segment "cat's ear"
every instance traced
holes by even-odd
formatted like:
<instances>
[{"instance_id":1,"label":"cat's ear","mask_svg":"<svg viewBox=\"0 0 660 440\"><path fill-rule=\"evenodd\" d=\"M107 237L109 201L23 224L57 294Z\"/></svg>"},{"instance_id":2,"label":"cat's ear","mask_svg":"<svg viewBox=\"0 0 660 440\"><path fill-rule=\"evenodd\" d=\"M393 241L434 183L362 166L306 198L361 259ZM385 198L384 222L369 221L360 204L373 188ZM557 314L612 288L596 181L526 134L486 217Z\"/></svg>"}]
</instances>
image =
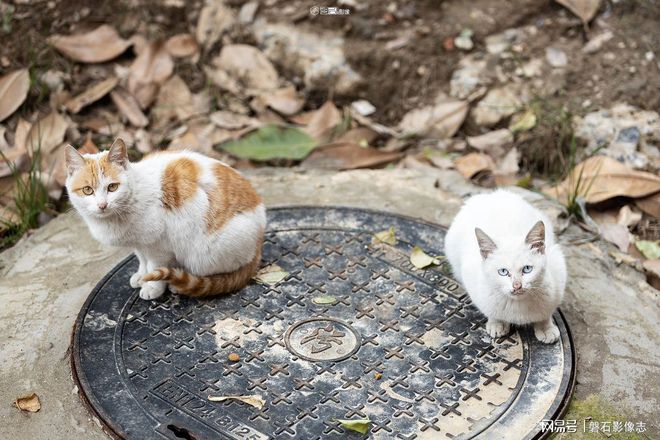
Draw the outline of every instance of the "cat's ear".
<instances>
[{"instance_id":1,"label":"cat's ear","mask_svg":"<svg viewBox=\"0 0 660 440\"><path fill-rule=\"evenodd\" d=\"M68 175L71 175L81 168L85 166L85 160L83 156L71 145L67 145L65 148L65 161Z\"/></svg>"},{"instance_id":2,"label":"cat's ear","mask_svg":"<svg viewBox=\"0 0 660 440\"><path fill-rule=\"evenodd\" d=\"M109 150L108 155L108 160L112 163L116 164L122 167L122 168L126 168L128 161L127 149L123 139L117 138L112 145Z\"/></svg>"},{"instance_id":3,"label":"cat's ear","mask_svg":"<svg viewBox=\"0 0 660 440\"><path fill-rule=\"evenodd\" d=\"M496 249L496 245L492 239L482 230L479 228L475 228L475 233L479 247L481 255L484 260Z\"/></svg>"},{"instance_id":4,"label":"cat's ear","mask_svg":"<svg viewBox=\"0 0 660 440\"><path fill-rule=\"evenodd\" d=\"M538 221L531 229L527 235L525 239L526 244L528 244L532 250L535 250L542 254L546 253L545 252L545 226L543 221Z\"/></svg>"}]
</instances>

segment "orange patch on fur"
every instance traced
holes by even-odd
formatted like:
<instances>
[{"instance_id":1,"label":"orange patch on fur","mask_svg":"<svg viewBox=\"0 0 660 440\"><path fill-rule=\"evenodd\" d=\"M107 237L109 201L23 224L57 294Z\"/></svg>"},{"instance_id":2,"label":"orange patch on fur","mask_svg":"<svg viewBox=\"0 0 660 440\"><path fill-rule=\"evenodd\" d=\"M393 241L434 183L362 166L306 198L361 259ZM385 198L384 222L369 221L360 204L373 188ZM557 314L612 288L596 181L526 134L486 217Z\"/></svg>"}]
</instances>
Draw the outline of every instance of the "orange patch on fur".
<instances>
[{"instance_id":1,"label":"orange patch on fur","mask_svg":"<svg viewBox=\"0 0 660 440\"><path fill-rule=\"evenodd\" d=\"M188 158L180 158L168 164L164 171L162 178L162 203L166 209L175 209L180 207L189 199L194 196L198 186L197 184L200 171L199 166L192 160Z\"/></svg>"},{"instance_id":2,"label":"orange patch on fur","mask_svg":"<svg viewBox=\"0 0 660 440\"><path fill-rule=\"evenodd\" d=\"M117 180L121 171L121 168L115 164L111 163L108 159L108 155L107 152L99 158L94 158L84 157L85 165L79 170L75 174L72 181L72 189L83 197L82 187L89 186L96 189L101 175L112 179Z\"/></svg>"},{"instance_id":3,"label":"orange patch on fur","mask_svg":"<svg viewBox=\"0 0 660 440\"><path fill-rule=\"evenodd\" d=\"M227 221L236 215L246 211L250 211L257 207L262 201L248 180L232 168L221 164L214 165L213 172L217 181L217 185L213 190L208 193L209 205L209 209L206 216L207 229L211 232L219 230Z\"/></svg>"}]
</instances>

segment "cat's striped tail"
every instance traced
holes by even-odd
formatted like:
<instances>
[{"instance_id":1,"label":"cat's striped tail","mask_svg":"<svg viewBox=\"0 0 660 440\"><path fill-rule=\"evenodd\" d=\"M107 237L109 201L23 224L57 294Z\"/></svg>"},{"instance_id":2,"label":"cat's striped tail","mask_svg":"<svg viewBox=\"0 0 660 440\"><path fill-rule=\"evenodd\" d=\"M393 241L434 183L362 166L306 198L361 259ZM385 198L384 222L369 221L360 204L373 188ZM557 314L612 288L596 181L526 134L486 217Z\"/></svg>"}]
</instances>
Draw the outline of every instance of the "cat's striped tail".
<instances>
[{"instance_id":1,"label":"cat's striped tail","mask_svg":"<svg viewBox=\"0 0 660 440\"><path fill-rule=\"evenodd\" d=\"M208 276L197 276L190 274L179 268L158 268L142 277L142 281L157 281L162 280L168 282L171 288L173 287L176 292L183 295L193 297L200 297L224 294L236 291L247 285L252 277L256 274L261 258L261 249L257 246L257 253L252 261L233 272L219 274Z\"/></svg>"}]
</instances>

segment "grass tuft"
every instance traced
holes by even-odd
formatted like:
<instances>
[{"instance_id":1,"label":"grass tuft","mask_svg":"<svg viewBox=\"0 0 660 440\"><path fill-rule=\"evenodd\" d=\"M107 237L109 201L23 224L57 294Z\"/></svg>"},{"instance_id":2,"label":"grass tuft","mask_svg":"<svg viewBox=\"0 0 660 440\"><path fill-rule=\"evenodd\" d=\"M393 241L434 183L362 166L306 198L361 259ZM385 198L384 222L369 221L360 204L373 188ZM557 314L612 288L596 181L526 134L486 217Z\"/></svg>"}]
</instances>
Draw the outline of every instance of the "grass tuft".
<instances>
[{"instance_id":1,"label":"grass tuft","mask_svg":"<svg viewBox=\"0 0 660 440\"><path fill-rule=\"evenodd\" d=\"M29 165L28 170L24 173L0 151L0 157L9 167L13 178L16 184L13 208L5 207L5 211L10 209L16 218L12 221L0 218L0 250L14 245L26 232L39 226L39 214L48 208L49 200L47 191L40 179L41 171L40 167L41 161L40 148L29 152L28 161Z\"/></svg>"}]
</instances>

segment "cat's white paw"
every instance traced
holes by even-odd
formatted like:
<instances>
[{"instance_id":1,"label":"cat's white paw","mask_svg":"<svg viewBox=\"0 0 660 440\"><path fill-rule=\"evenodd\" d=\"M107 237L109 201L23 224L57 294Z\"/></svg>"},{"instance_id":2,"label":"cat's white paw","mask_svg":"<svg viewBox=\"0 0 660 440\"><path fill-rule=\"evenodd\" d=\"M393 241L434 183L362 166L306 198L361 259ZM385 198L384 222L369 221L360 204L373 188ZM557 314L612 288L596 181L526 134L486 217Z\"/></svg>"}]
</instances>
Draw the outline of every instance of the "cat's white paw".
<instances>
[{"instance_id":1,"label":"cat's white paw","mask_svg":"<svg viewBox=\"0 0 660 440\"><path fill-rule=\"evenodd\" d=\"M135 272L131 277L129 283L132 288L138 288L143 285L142 279L143 273Z\"/></svg>"},{"instance_id":2,"label":"cat's white paw","mask_svg":"<svg viewBox=\"0 0 660 440\"><path fill-rule=\"evenodd\" d=\"M158 281L154 281L152 282L145 282L142 286L139 294L142 299L149 300L155 299L163 295L166 289L166 283Z\"/></svg>"},{"instance_id":3,"label":"cat's white paw","mask_svg":"<svg viewBox=\"0 0 660 440\"><path fill-rule=\"evenodd\" d=\"M181 293L176 287L171 284L169 284L168 287L170 291L171 292L175 294L179 294Z\"/></svg>"},{"instance_id":4,"label":"cat's white paw","mask_svg":"<svg viewBox=\"0 0 660 440\"><path fill-rule=\"evenodd\" d=\"M504 336L508 334L510 330L510 324L502 321L497 320L489 319L486 324L486 329L489 335L494 339Z\"/></svg>"},{"instance_id":5,"label":"cat's white paw","mask_svg":"<svg viewBox=\"0 0 660 440\"><path fill-rule=\"evenodd\" d=\"M560 332L557 326L553 323L550 325L534 325L534 332L537 339L541 342L546 344L550 344L554 343L559 340Z\"/></svg>"}]
</instances>

